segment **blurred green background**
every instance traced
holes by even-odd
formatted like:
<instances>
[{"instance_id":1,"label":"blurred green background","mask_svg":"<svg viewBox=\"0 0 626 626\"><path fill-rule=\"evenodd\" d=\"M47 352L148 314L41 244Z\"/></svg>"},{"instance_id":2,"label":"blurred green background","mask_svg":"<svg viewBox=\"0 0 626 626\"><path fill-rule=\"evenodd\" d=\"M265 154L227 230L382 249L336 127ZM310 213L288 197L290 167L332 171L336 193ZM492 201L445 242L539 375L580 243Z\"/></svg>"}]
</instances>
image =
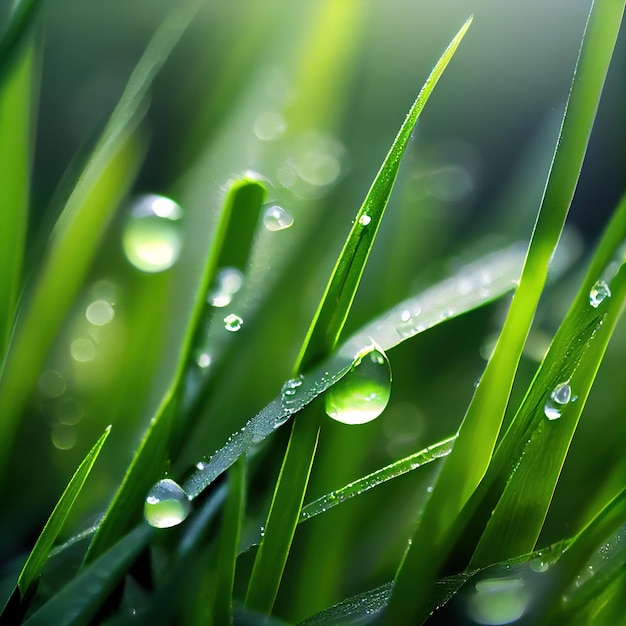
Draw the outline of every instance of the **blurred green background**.
<instances>
[{"instance_id":1,"label":"blurred green background","mask_svg":"<svg viewBox=\"0 0 626 626\"><path fill-rule=\"evenodd\" d=\"M473 26L424 111L407 154L345 334L481 253L529 238L554 147L590 3L586 1L473 2L232 0L228 2L205 2L155 84L138 140L147 152L134 192L166 194L183 207L183 252L173 269L157 274L143 274L127 263L120 242L132 197L107 230L88 282L57 338L24 415L2 497L0 560L17 554L32 543L75 467L108 423L114 429L66 535L90 526L107 505L171 376L201 271L201 252L212 234L214 212L228 178L252 169L268 180L269 201L285 207L295 218L292 229L270 234L259 230L251 256L248 280L238 305L246 323L229 344L210 394L173 466L179 474L213 450L276 395L290 370L318 301L355 214L403 118L434 63L469 13L475 14ZM88 2L58 0L46 3L40 25L42 75L37 116L27 273L35 268L58 208L65 172L81 161L114 107L133 68L158 25L181 3L170 0ZM357 429L333 423L325 428L309 493L312 498L453 433L461 420L506 308L500 302L405 343L390 354L394 378L391 404L380 420ZM520 372L519 389L523 389L571 300L587 253L623 190L625 166L626 42L620 37L572 211L564 255L571 269L556 278L542 303ZM598 447L594 459L623 457L623 437L604 436L626 407L623 368L624 332L617 331L567 462L543 543L575 531L581 521L572 492L589 496L608 469L584 462L586 445ZM412 520L411 513L429 477L409 477L311 523L295 544L306 564L307 535L361 518L360 537L370 534L373 550L354 558L352 586L337 595L363 590L358 571L378 562L380 584L390 578ZM115 306L113 320L95 329L84 316L89 304L101 298ZM266 478L257 479L259 520L267 503L266 491L282 455L279 435ZM94 353L79 360L70 348L78 338L91 342ZM346 453L341 465L332 462L338 448ZM306 615L306 597L292 601ZM388 498L384 508L374 506L380 497Z\"/></svg>"}]
</instances>

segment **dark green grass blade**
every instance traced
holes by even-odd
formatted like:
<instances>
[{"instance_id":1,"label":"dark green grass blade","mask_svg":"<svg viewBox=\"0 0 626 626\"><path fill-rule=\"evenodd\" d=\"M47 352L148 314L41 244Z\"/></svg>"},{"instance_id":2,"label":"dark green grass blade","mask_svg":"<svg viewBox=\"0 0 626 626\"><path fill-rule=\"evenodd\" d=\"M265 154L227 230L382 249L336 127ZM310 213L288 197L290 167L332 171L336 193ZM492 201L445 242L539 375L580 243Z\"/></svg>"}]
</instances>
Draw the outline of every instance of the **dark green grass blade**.
<instances>
[{"instance_id":1,"label":"dark green grass blade","mask_svg":"<svg viewBox=\"0 0 626 626\"><path fill-rule=\"evenodd\" d=\"M14 321L20 289L29 202L31 127L34 73L34 45L31 44L23 50L11 65L4 81L0 81L0 208L0 302L0 369L2 368Z\"/></svg>"},{"instance_id":2,"label":"dark green grass blade","mask_svg":"<svg viewBox=\"0 0 626 626\"><path fill-rule=\"evenodd\" d=\"M262 201L263 193L249 194L250 188L263 190L258 181L245 177L233 181L224 200L212 244L201 254L205 255L204 271L196 295L194 307L178 358L176 371L168 389L146 432L121 485L116 494L97 532L89 549L87 560L93 559L122 537L140 516L146 494L153 483L161 477L169 457L173 424L178 415L179 393L194 344L197 328L204 311L206 294L220 254L233 207L238 205L236 198L242 192L254 201L253 214L257 209L256 204Z\"/></svg>"},{"instance_id":3,"label":"dark green grass blade","mask_svg":"<svg viewBox=\"0 0 626 626\"><path fill-rule=\"evenodd\" d=\"M14 4L9 22L0 40L0 89L11 71L11 66L15 59L15 57L19 54L27 36L33 26L39 9L42 4L42 0L17 0Z\"/></svg>"},{"instance_id":4,"label":"dark green grass blade","mask_svg":"<svg viewBox=\"0 0 626 626\"><path fill-rule=\"evenodd\" d=\"M145 546L152 530L147 525L141 525L133 531L79 574L65 587L23 623L29 626L48 626L52 624L60 626L91 623L94 616Z\"/></svg>"},{"instance_id":5,"label":"dark green grass blade","mask_svg":"<svg viewBox=\"0 0 626 626\"><path fill-rule=\"evenodd\" d=\"M133 134L143 112L145 100L150 84L181 35L192 15L177 12L156 34L132 75L121 99L76 183L53 230L42 267L22 310L0 384L0 406L3 414L2 427L0 431L0 461L10 444L24 403L39 373L48 349L77 293L94 257L103 231L130 187L140 162L140 154Z\"/></svg>"},{"instance_id":6,"label":"dark green grass blade","mask_svg":"<svg viewBox=\"0 0 626 626\"><path fill-rule=\"evenodd\" d=\"M444 537L461 509L483 476L489 464L501 425L521 353L546 279L549 263L561 232L578 179L606 75L619 29L624 3L610 0L600 0L593 5L580 54L559 140L519 286L515 294L501 335L461 426L455 447L445 462L431 498L427 503L411 545L398 573L391 603L386 614L386 624L414 623L424 618L428 592L445 557ZM424 591L416 600L415 588Z\"/></svg>"},{"instance_id":7,"label":"dark green grass blade","mask_svg":"<svg viewBox=\"0 0 626 626\"><path fill-rule=\"evenodd\" d=\"M321 302L305 339L295 367L296 373L327 357L336 345L348 314L381 221L399 169L400 161L422 109L470 25L471 17L457 34L435 66L407 116L364 201L356 216L354 224L336 264ZM269 615L275 601L304 498L319 436L318 417L316 413L302 415L295 421L265 527L265 534L255 559L246 597L246 607Z\"/></svg>"}]
</instances>

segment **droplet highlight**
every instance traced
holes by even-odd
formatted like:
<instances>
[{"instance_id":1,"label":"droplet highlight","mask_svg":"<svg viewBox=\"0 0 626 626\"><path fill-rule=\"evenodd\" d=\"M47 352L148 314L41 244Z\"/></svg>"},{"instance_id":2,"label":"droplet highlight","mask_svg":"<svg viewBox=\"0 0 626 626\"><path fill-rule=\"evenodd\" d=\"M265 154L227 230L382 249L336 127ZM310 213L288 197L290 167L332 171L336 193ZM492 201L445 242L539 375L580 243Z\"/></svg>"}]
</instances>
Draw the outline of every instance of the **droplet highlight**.
<instances>
[{"instance_id":1,"label":"droplet highlight","mask_svg":"<svg viewBox=\"0 0 626 626\"><path fill-rule=\"evenodd\" d=\"M167 528L175 526L181 523L189 514L191 510L191 505L185 493L178 483L170 479L162 479L156 483L150 490L146 498L144 508L144 516L147 522L152 526L158 528Z\"/></svg>"},{"instance_id":2,"label":"droplet highlight","mask_svg":"<svg viewBox=\"0 0 626 626\"><path fill-rule=\"evenodd\" d=\"M367 423L375 419L383 412L387 405L391 394L391 368L387 357L380 348L372 346L361 353L357 356L349 372L326 392L325 401L326 413L335 420L350 425Z\"/></svg>"},{"instance_id":3,"label":"droplet highlight","mask_svg":"<svg viewBox=\"0 0 626 626\"><path fill-rule=\"evenodd\" d=\"M243 325L243 319L237 315L231 313L224 318L225 329L230 332L236 332L240 330Z\"/></svg>"},{"instance_id":4,"label":"droplet highlight","mask_svg":"<svg viewBox=\"0 0 626 626\"><path fill-rule=\"evenodd\" d=\"M572 399L571 388L569 384L566 382L558 385L553 389L544 407L544 413L549 420L555 420L560 418L564 408Z\"/></svg>"},{"instance_id":5,"label":"droplet highlight","mask_svg":"<svg viewBox=\"0 0 626 626\"><path fill-rule=\"evenodd\" d=\"M281 390L281 397L283 406L287 408L291 408L295 406L299 400L298 395L298 389L302 386L304 379L302 375L301 376L291 379L285 382Z\"/></svg>"},{"instance_id":6,"label":"droplet highlight","mask_svg":"<svg viewBox=\"0 0 626 626\"><path fill-rule=\"evenodd\" d=\"M598 308L603 301L611 296L611 292L609 287L607 283L602 280L598 280L593 286L590 291L589 298L590 305L595 308Z\"/></svg>"},{"instance_id":7,"label":"droplet highlight","mask_svg":"<svg viewBox=\"0 0 626 626\"><path fill-rule=\"evenodd\" d=\"M273 205L266 209L263 216L263 223L266 229L272 231L278 231L290 228L294 222L294 218L283 208L277 205Z\"/></svg>"},{"instance_id":8,"label":"droplet highlight","mask_svg":"<svg viewBox=\"0 0 626 626\"><path fill-rule=\"evenodd\" d=\"M358 220L360 225L366 226L370 224L371 222L371 217L368 215L364 214Z\"/></svg>"},{"instance_id":9,"label":"droplet highlight","mask_svg":"<svg viewBox=\"0 0 626 626\"><path fill-rule=\"evenodd\" d=\"M178 259L182 246L182 234L181 221L183 213L181 207L172 200L163 196L153 195L147 195L138 199L132 206L123 232L122 243L125 254L130 263L139 270L148 273L157 273L168 269L173 266Z\"/></svg>"},{"instance_id":10,"label":"droplet highlight","mask_svg":"<svg viewBox=\"0 0 626 626\"><path fill-rule=\"evenodd\" d=\"M207 297L207 301L211 306L220 308L228 306L232 301L234 297L240 290L243 284L244 279L244 275L239 269L232 267L226 267L219 270L216 275Z\"/></svg>"}]
</instances>

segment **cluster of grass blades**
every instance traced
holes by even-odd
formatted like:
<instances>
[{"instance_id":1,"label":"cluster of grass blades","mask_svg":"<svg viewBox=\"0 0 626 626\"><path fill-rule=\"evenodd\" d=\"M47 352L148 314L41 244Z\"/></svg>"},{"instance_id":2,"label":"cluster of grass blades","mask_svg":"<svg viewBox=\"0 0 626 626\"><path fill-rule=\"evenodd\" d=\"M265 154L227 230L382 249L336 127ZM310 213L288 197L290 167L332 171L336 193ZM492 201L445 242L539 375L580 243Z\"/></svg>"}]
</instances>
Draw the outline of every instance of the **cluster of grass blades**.
<instances>
[{"instance_id":1,"label":"cluster of grass blades","mask_svg":"<svg viewBox=\"0 0 626 626\"><path fill-rule=\"evenodd\" d=\"M580 501L581 517L544 542L545 523L579 422L626 300L626 197L619 203L591 257L570 306L519 400L511 393L521 377L520 362L576 188L624 12L625 1L595 0L591 7L554 156L530 242L499 247L428 287L411 291L347 336L344 332L406 150L425 105L471 29L472 17L462 25L426 79L354 218L310 325L289 336L287 348L279 345L289 324L273 335L275 298L292 265L307 259L307 232L290 233L294 219L313 229L323 189L338 177L339 149L327 135L311 133L296 109L275 113L263 72L246 86L240 104L225 106L233 85L226 79L210 113L223 118L219 129L195 155L193 167L173 186L172 197L149 195L136 199L129 217L121 215L147 150L142 122L152 82L200 8L191 2L173 12L151 40L98 140L72 168L52 207L59 214L41 255L25 275L33 123L39 74L38 2L17 2L0 43L0 420L0 470L3 484L21 473L19 448L34 427L33 394L38 385L55 408L61 375L50 366L55 343L95 285L106 240L120 233L132 270L123 265L130 286L116 288L129 307L120 338L102 330L115 316L111 295L87 300L91 335L72 340L72 356L78 363L91 362L94 343L124 367L109 375L117 396L84 401L109 417L34 540L14 535L33 547L0 570L0 624L293 624L334 626L353 624L626 624L626 498L623 456L607 462L594 496ZM410 346L414 337L498 301L513 293L499 337L456 432L375 467L361 463L372 444L367 424L387 408L391 388L390 349ZM338 123L325 88L337 95L347 83L362 17L359 3L319 2L302 23L295 59L300 90L314 109L314 127L332 129ZM246 355L264 364L259 406L251 414L245 396L244 383L253 381L241 373ZM370 567L372 545L361 510L399 540L374 549L386 567ZM142 433L130 459L106 449L124 450L122 415L131 417ZM98 486L98 465L107 465L116 481L89 506L90 485ZM91 506L107 511L80 533L63 529ZM256 161L282 171L283 182L300 174L281 189L252 169ZM303 146L323 144L322 165L307 171ZM259 139L250 157L237 149L252 121ZM363 589L344 582L360 568L375 570ZM408 519L383 521L370 514L388 506ZM314 44L334 33L325 56L315 57ZM299 184L287 212L280 196ZM224 415L223 406L238 407L243 416ZM294 304L288 289L282 289L284 306ZM330 418L347 426L339 437ZM39 467L26 482L44 479ZM346 436L356 441L344 455ZM281 144L267 139L286 132ZM359 528L357 550L350 534Z\"/></svg>"}]
</instances>

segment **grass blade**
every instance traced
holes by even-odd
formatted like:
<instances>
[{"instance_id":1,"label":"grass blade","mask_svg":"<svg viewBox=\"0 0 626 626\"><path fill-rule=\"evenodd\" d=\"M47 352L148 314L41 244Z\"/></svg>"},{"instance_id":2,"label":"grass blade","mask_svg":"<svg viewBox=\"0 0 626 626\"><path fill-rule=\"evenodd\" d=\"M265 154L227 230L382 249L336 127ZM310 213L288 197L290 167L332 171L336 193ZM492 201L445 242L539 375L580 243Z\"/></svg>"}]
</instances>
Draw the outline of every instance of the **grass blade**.
<instances>
[{"instance_id":1,"label":"grass blade","mask_svg":"<svg viewBox=\"0 0 626 626\"><path fill-rule=\"evenodd\" d=\"M20 49L32 26L42 2L41 0L17 0L14 4L9 22L0 42L0 85L6 80L8 75L11 71L11 65Z\"/></svg>"},{"instance_id":2,"label":"grass blade","mask_svg":"<svg viewBox=\"0 0 626 626\"><path fill-rule=\"evenodd\" d=\"M0 370L3 364L13 326L20 288L29 201L31 126L34 72L34 44L29 44L15 60L0 87L0 162L1 166L0 185L0 206L4 207L0 214Z\"/></svg>"},{"instance_id":3,"label":"grass blade","mask_svg":"<svg viewBox=\"0 0 626 626\"><path fill-rule=\"evenodd\" d=\"M470 18L457 34L435 66L409 112L362 205L332 274L325 292L306 337L295 367L296 372L309 367L327 356L335 347L350 309L398 172L400 161L421 111L472 22ZM319 433L316 415L301 415L294 424L265 527L265 534L255 559L246 597L246 607L269 615L274 604L301 509L316 449Z\"/></svg>"},{"instance_id":4,"label":"grass blade","mask_svg":"<svg viewBox=\"0 0 626 626\"><path fill-rule=\"evenodd\" d=\"M600 0L593 5L584 37L560 136L518 289L515 294L501 335L461 426L455 447L445 462L431 498L427 503L411 545L398 573L391 603L386 614L386 624L412 623L426 616L425 609L429 589L437 577L438 567L445 558L444 537L459 512L483 476L489 464L501 425L521 353L546 279L549 263L558 240L575 190L619 28L625 3ZM415 588L425 590L416 603ZM407 606L415 607L412 615L407 613Z\"/></svg>"}]
</instances>

